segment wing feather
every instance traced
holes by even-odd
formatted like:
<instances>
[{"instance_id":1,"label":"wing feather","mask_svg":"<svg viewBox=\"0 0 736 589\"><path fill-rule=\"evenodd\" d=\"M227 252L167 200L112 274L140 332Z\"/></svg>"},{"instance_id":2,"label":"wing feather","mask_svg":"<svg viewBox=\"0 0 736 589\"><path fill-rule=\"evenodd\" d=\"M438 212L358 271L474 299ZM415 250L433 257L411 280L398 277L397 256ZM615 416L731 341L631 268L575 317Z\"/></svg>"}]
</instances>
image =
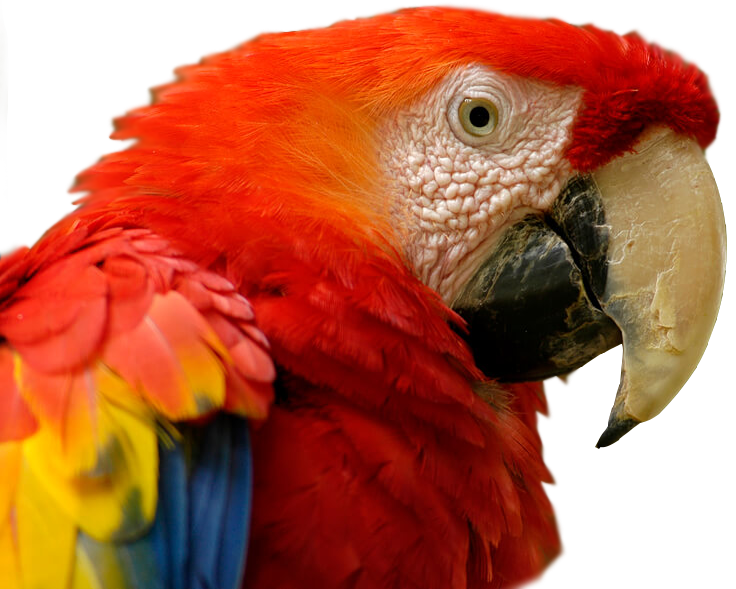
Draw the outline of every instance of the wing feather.
<instances>
[{"instance_id":1,"label":"wing feather","mask_svg":"<svg viewBox=\"0 0 736 589\"><path fill-rule=\"evenodd\" d=\"M274 368L265 338L255 325L253 308L226 279L180 256L165 240L146 230L117 228L93 231L82 222L71 227L72 234L51 233L34 248L17 253L0 262L0 476L0 579L11 589L153 589L236 588L242 580L250 517L252 470L248 420L266 418L273 396Z\"/></svg>"}]
</instances>

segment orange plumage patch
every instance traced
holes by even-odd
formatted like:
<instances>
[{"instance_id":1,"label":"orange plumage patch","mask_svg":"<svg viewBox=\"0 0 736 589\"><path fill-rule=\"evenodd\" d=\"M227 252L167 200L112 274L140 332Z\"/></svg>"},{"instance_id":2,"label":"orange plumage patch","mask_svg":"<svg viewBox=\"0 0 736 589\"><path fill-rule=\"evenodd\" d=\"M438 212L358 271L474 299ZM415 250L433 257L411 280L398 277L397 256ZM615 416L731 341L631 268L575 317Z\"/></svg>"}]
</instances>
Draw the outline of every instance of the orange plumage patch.
<instances>
[{"instance_id":1,"label":"orange plumage patch","mask_svg":"<svg viewBox=\"0 0 736 589\"><path fill-rule=\"evenodd\" d=\"M177 82L156 89L154 104L134 111L118 120L114 138L138 140L129 150L109 156L79 176L77 190L90 192L96 200L138 195L171 195L187 205L180 214L197 225L198 215L189 205L241 219L246 209L282 208L282 214L340 222L363 238L393 239L387 220L391 206L381 182L375 130L390 122L397 110L422 97L457 67L478 62L505 73L582 88L584 107L578 116L568 156L574 168L585 172L630 149L643 127L660 123L697 138L703 148L714 139L719 115L703 72L633 34L622 37L590 26L578 27L554 20L538 21L465 10L431 7L341 23L325 29L264 35L229 52L211 56L198 65L179 69Z\"/></svg>"}]
</instances>

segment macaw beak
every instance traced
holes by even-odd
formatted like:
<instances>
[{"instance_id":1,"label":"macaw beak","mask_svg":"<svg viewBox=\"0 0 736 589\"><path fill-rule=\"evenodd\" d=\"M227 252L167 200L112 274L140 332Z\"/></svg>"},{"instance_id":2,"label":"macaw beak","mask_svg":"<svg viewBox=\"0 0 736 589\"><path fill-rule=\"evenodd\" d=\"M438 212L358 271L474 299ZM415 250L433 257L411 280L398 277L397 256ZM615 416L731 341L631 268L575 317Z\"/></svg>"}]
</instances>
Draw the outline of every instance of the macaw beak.
<instances>
[{"instance_id":1,"label":"macaw beak","mask_svg":"<svg viewBox=\"0 0 736 589\"><path fill-rule=\"evenodd\" d=\"M452 307L468 322L467 338L479 368L502 381L530 381L568 373L621 342L624 349L621 379L608 426L598 442L598 448L612 444L639 423L657 415L674 398L695 369L707 345L719 309L725 274L726 238L725 221L716 183L698 143L664 128L647 129L632 151L590 174L573 178L548 212L529 211L507 223L484 262L454 302Z\"/></svg>"}]
</instances>

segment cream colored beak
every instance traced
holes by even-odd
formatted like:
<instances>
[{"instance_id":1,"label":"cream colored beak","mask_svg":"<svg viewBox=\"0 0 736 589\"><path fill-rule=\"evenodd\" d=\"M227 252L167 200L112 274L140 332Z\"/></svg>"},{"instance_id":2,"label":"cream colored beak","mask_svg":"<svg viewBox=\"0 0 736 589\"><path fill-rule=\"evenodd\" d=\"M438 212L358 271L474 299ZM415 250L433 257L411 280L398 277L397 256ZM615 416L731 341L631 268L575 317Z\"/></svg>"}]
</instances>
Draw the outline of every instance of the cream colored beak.
<instances>
[{"instance_id":1,"label":"cream colored beak","mask_svg":"<svg viewBox=\"0 0 736 589\"><path fill-rule=\"evenodd\" d=\"M677 394L695 369L705 350L718 313L725 277L726 247L725 221L717 187L702 150L693 140L659 128L646 131L632 153L616 159L594 173L593 178L599 189L605 210L605 223L609 230L608 273L605 290L599 302L604 313L615 321L623 335L623 362L620 384L607 429L598 443L599 447L612 444L637 424L656 416Z\"/></svg>"}]
</instances>

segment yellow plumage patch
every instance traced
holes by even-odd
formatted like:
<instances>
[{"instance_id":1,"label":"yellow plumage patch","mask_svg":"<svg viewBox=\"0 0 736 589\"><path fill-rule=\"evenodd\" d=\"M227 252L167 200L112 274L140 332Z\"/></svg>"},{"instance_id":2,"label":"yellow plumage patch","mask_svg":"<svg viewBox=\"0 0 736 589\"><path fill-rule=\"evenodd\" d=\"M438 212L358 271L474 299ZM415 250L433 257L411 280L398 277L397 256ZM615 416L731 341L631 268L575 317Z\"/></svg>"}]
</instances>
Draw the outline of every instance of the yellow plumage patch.
<instances>
[{"instance_id":1,"label":"yellow plumage patch","mask_svg":"<svg viewBox=\"0 0 736 589\"><path fill-rule=\"evenodd\" d=\"M89 552L83 543L78 542L76 549L76 560L70 589L129 589L126 583L126 579L116 554L114 550L105 551L101 554Z\"/></svg>"},{"instance_id":2,"label":"yellow plumage patch","mask_svg":"<svg viewBox=\"0 0 736 589\"><path fill-rule=\"evenodd\" d=\"M71 577L76 535L76 526L68 514L58 508L58 504L52 493L54 489L47 486L45 482L24 465L21 470L16 506L17 520L17 533L22 583L23 589L67 589Z\"/></svg>"},{"instance_id":3,"label":"yellow plumage patch","mask_svg":"<svg viewBox=\"0 0 736 589\"><path fill-rule=\"evenodd\" d=\"M17 519L14 507L14 502L20 470L21 460L21 444L16 442L7 442L0 445L0 506L0 578L5 589L21 589L18 547L16 533L16 523Z\"/></svg>"},{"instance_id":4,"label":"yellow plumage patch","mask_svg":"<svg viewBox=\"0 0 736 589\"><path fill-rule=\"evenodd\" d=\"M24 444L23 453L29 470L52 492L57 507L63 510L83 530L92 537L102 540L132 537L146 531L154 517L157 495L158 452L156 434L150 424L107 402L103 411L109 419L110 435L103 462L98 463L99 469L80 474L70 474L58 452L58 441L44 429Z\"/></svg>"}]
</instances>

